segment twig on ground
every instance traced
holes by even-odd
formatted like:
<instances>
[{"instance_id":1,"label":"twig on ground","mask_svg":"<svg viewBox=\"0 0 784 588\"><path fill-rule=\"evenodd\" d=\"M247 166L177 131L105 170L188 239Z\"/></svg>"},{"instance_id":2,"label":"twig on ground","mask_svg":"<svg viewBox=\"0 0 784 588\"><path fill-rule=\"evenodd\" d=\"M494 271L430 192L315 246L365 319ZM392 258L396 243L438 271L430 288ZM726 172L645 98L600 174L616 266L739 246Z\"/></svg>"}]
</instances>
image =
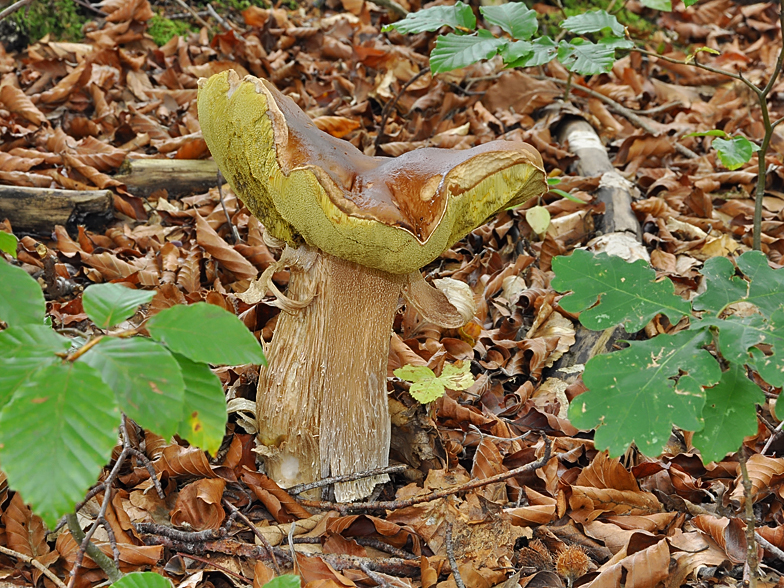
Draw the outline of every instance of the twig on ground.
<instances>
[{"instance_id":1,"label":"twig on ground","mask_svg":"<svg viewBox=\"0 0 784 588\"><path fill-rule=\"evenodd\" d=\"M235 245L241 243L241 239L237 228L232 222L230 216L226 207L222 190L223 176L219 169L218 174L217 184L220 202L228 224L231 230L231 231Z\"/></svg>"},{"instance_id":2,"label":"twig on ground","mask_svg":"<svg viewBox=\"0 0 784 588\"><path fill-rule=\"evenodd\" d=\"M226 530L222 528L217 530L209 529L203 531L193 532L184 531L164 525L153 523L145 523L141 522L132 524L138 533L162 536L186 543L196 543L219 539L226 536Z\"/></svg>"},{"instance_id":3,"label":"twig on ground","mask_svg":"<svg viewBox=\"0 0 784 588\"><path fill-rule=\"evenodd\" d=\"M14 558L24 562L33 566L39 570L59 588L66 588L66 586L52 571L32 557L26 555L2 546L0 546L0 553Z\"/></svg>"},{"instance_id":4,"label":"twig on ground","mask_svg":"<svg viewBox=\"0 0 784 588\"><path fill-rule=\"evenodd\" d=\"M211 28L209 24L191 7L183 0L175 0L181 7L191 14L192 17L201 25L205 27L209 30Z\"/></svg>"},{"instance_id":5,"label":"twig on ground","mask_svg":"<svg viewBox=\"0 0 784 588\"><path fill-rule=\"evenodd\" d=\"M193 17L193 15L189 13L178 13L167 16L168 19L173 20L177 20L188 19ZM210 16L209 11L205 10L203 11L197 11L196 14L202 17L206 16Z\"/></svg>"},{"instance_id":6,"label":"twig on ground","mask_svg":"<svg viewBox=\"0 0 784 588\"><path fill-rule=\"evenodd\" d=\"M371 547L375 549L405 560L412 560L418 557L413 554L385 543L378 539L370 537L351 537L356 543L364 547ZM321 544L321 537L307 537L302 536L294 538L294 544Z\"/></svg>"},{"instance_id":7,"label":"twig on ground","mask_svg":"<svg viewBox=\"0 0 784 588\"><path fill-rule=\"evenodd\" d=\"M547 436L543 435L545 446L545 450L541 459L517 468L484 479L474 480L456 487L433 491L427 494L406 499L390 501L346 504L323 501L299 501L302 506L324 510L334 510L343 515L354 512L369 512L389 510L396 510L478 488L497 482L504 481L510 478L539 469L547 463L551 456L552 443Z\"/></svg>"},{"instance_id":8,"label":"twig on ground","mask_svg":"<svg viewBox=\"0 0 784 588\"><path fill-rule=\"evenodd\" d=\"M228 31L234 29L226 20L221 17L211 4L207 4L207 11L209 14L211 16Z\"/></svg>"},{"instance_id":9,"label":"twig on ground","mask_svg":"<svg viewBox=\"0 0 784 588\"><path fill-rule=\"evenodd\" d=\"M372 580L379 586L383 588L387 588L392 586L388 581L380 575L372 570L365 564L361 564L360 569Z\"/></svg>"},{"instance_id":10,"label":"twig on ground","mask_svg":"<svg viewBox=\"0 0 784 588\"><path fill-rule=\"evenodd\" d=\"M656 131L651 125L632 110L627 108L610 98L585 86L577 84L572 84L572 91L581 91L607 104L613 110L626 118L631 122L646 132L653 135L657 135ZM673 142L674 149L687 158L698 158L699 155L678 142ZM533 76L534 78L549 81L566 87L568 81L548 76Z\"/></svg>"},{"instance_id":11,"label":"twig on ground","mask_svg":"<svg viewBox=\"0 0 784 588\"><path fill-rule=\"evenodd\" d=\"M398 473L406 470L409 467L405 465L397 465L378 468L370 471L331 477L305 484L299 484L285 489L289 494L293 495L300 494L309 490L331 485L335 483L347 482L375 476L383 474Z\"/></svg>"},{"instance_id":12,"label":"twig on ground","mask_svg":"<svg viewBox=\"0 0 784 588\"><path fill-rule=\"evenodd\" d=\"M784 427L784 421L782 421L773 429L769 438L766 442L763 448L760 452L760 455L765 455L772 443L782 435L782 430Z\"/></svg>"},{"instance_id":13,"label":"twig on ground","mask_svg":"<svg viewBox=\"0 0 784 588\"><path fill-rule=\"evenodd\" d=\"M20 0L5 8L0 14L0 21L6 17L12 14L26 5L31 3L33 0Z\"/></svg>"},{"instance_id":14,"label":"twig on ground","mask_svg":"<svg viewBox=\"0 0 784 588\"><path fill-rule=\"evenodd\" d=\"M411 85L424 75L430 72L429 66L422 69L404 84L394 98L387 103L382 111L381 121L379 125L379 129L374 144L374 150L378 151L381 142L385 135L384 130L387 120L392 111L395 107L400 98Z\"/></svg>"},{"instance_id":15,"label":"twig on ground","mask_svg":"<svg viewBox=\"0 0 784 588\"><path fill-rule=\"evenodd\" d=\"M105 572L112 583L116 582L125 575L115 566L113 561L106 555L92 542L88 541L85 550L86 554ZM68 513L66 517L69 530L77 543L82 544L85 538L85 535L80 526L77 517L75 513ZM69 582L69 588L73 586L78 568L74 565L71 578Z\"/></svg>"},{"instance_id":16,"label":"twig on ground","mask_svg":"<svg viewBox=\"0 0 784 588\"><path fill-rule=\"evenodd\" d=\"M466 588L458 569L457 562L454 553L452 537L452 523L447 523L446 528L445 546L448 560L451 568L455 583L458 588Z\"/></svg>"},{"instance_id":17,"label":"twig on ground","mask_svg":"<svg viewBox=\"0 0 784 588\"><path fill-rule=\"evenodd\" d=\"M743 445L738 453L738 458L742 476L742 480L744 492L744 517L746 520L746 533L747 547L746 564L749 569L749 588L756 588L759 575L759 563L755 527L755 519L753 510L752 487L752 483L748 473L747 464L747 458Z\"/></svg>"},{"instance_id":18,"label":"twig on ground","mask_svg":"<svg viewBox=\"0 0 784 588\"><path fill-rule=\"evenodd\" d=\"M784 551L783 551L771 543L763 537L757 532L755 532L755 539L757 543L776 557L779 561L784 562Z\"/></svg>"},{"instance_id":19,"label":"twig on ground","mask_svg":"<svg viewBox=\"0 0 784 588\"><path fill-rule=\"evenodd\" d=\"M202 558L197 555L193 554L178 552L177 555L189 558L198 561L235 578L246 585L253 585L253 580L247 578L231 570L208 559Z\"/></svg>"},{"instance_id":20,"label":"twig on ground","mask_svg":"<svg viewBox=\"0 0 784 588\"><path fill-rule=\"evenodd\" d=\"M245 515L225 498L223 498L222 502L231 512L235 516L241 519L249 528L259 540L261 544L267 551L270 556L277 574L281 576L281 571L278 563L276 559L271 545L268 540Z\"/></svg>"}]
</instances>

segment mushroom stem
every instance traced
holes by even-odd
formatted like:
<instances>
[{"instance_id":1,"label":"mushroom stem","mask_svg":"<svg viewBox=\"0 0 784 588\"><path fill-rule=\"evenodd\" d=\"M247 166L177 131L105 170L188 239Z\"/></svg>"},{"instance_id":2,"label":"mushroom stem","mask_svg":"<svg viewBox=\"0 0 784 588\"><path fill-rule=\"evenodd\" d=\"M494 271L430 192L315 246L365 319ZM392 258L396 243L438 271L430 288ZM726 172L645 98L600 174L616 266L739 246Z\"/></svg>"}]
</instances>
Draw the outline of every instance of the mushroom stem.
<instances>
[{"instance_id":1,"label":"mushroom stem","mask_svg":"<svg viewBox=\"0 0 784 588\"><path fill-rule=\"evenodd\" d=\"M297 312L281 311L268 354L269 364L260 377L257 399L260 449L269 476L285 487L329 477L370 470L388 465L391 424L388 410L386 384L389 345L394 317L406 277L368 268L330 255L308 246L287 250L291 273L287 297L300 301L316 294L308 306ZM376 484L389 480L386 475L336 484L334 497L341 502L349 502L369 495Z\"/></svg>"}]
</instances>

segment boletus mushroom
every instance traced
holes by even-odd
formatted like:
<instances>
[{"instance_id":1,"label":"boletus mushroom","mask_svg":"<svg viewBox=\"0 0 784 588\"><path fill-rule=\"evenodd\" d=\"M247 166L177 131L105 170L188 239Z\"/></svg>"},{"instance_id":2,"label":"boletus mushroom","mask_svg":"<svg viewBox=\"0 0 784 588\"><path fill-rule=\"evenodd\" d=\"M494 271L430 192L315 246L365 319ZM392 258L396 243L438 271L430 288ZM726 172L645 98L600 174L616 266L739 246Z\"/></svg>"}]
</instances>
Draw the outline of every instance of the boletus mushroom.
<instances>
[{"instance_id":1,"label":"boletus mushroom","mask_svg":"<svg viewBox=\"0 0 784 588\"><path fill-rule=\"evenodd\" d=\"M261 371L257 399L258 441L268 474L284 487L328 477L369 471L387 465L391 430L386 387L388 356L393 322L401 295L429 321L454 329L471 319L460 314L444 293L425 282L419 270L500 210L540 195L547 190L541 157L533 147L516 141L494 141L468 150L421 149L393 158L367 156L348 142L320 131L296 104L266 80L227 71L199 81L198 110L203 136L221 172L239 197L272 237L287 243L279 263L265 271L267 286L275 293L282 308L268 352L269 365ZM335 484L335 499L346 503L369 495L376 484L389 479L384 475ZM283 265L291 270L287 296L277 292L268 276Z\"/></svg>"}]
</instances>

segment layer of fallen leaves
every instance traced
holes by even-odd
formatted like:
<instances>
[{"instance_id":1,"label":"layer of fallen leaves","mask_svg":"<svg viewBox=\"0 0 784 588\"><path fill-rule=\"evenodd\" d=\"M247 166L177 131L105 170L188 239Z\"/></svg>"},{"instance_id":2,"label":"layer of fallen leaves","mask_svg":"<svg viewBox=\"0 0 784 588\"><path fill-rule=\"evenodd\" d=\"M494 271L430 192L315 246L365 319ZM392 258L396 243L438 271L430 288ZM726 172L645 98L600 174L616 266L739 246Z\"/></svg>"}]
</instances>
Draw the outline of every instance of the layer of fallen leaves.
<instances>
[{"instance_id":1,"label":"layer of fallen leaves","mask_svg":"<svg viewBox=\"0 0 784 588\"><path fill-rule=\"evenodd\" d=\"M583 389L547 375L574 342L575 318L561 310L550 284L550 259L587 243L603 207L593 198L600 179L564 175L575 158L556 138L557 123L573 111L557 104L563 88L528 71L501 72L493 61L442 76L420 75L433 37L379 34L390 15L364 0L329 0L322 10L249 9L199 33L156 47L145 30L153 11L147 0L110 0L101 6L107 17L90 24L81 44L41 40L19 55L0 54L0 184L85 190L111 188L120 219L101 232L54 227L52 235L23 236L18 251L20 264L44 283L55 328L83 329L87 325L79 291L90 283L112 281L157 291L146 316L175 304L205 300L234 312L264 341L271 340L278 310L266 301L248 306L237 297L279 254L265 245L264 230L225 185L223 211L218 190L181 197L172 183L144 199L113 176L127 158L207 158L195 111L197 79L229 68L267 78L297 101L321 129L376 155L383 108L398 98L382 130L377 154L396 155L424 146L465 148L501 137L526 140L539 149L551 174L565 176L559 187L582 197L586 206L548 195L543 199L554 221L542 240L532 233L522 209L507 211L444 254L426 275L462 279L472 287L479 308L474 319L461 330L445 331L422 321L411 308L399 313L390 350L390 408L394 422L391 460L411 466L383 490L382 499L405 498L502 473L542 457L544 434L553 444L553 456L539 470L468 492L374 516L307 512L290 494L256 471L252 406L258 374L252 366L219 369L233 413L222 450L213 461L199 450L140 431L131 431L164 485L165 499L157 497L147 469L135 458L118 481L107 516L123 571L154 569L184 586L262 585L274 575L270 560L258 561L257 537L242 524L228 525L227 501L246 514L270 544L286 546L290 533L297 550L297 571L308 586L457 586L447 556L447 527L460 576L467 587L588 585L654 587L711 582L731 586L742 577L746 548L739 508L743 495L736 456L707 466L690 448L689 435L674 435L663 456L650 460L631 451L621 459L610 459L565 419L568 402ZM710 256L735 254L749 247L757 162L731 173L720 168L705 139L680 139L686 133L717 128L759 139L763 135L759 110L743 85L703 71L633 54L618 61L611 73L573 82L572 101L604 139L619 171L641 191L634 206L654 268L673 279L683 296L695 295L699 264ZM700 56L718 67L742 69L751 80L768 79L780 40L775 4L740 6L728 0L710 0L660 17L661 30L649 38L650 47L680 59L691 42L719 49L721 56ZM34 558L64 579L75 563L77 545L67 530L51 536L0 474L0 545ZM775 421L765 405L758 436L746 442L760 535L784 549L784 459L759 454ZM391 371L404 364L427 365L439 373L445 362L471 360L477 384L462 393L450 392L428 411L413 401ZM784 249L783 134L773 138L763 210L763 249L779 265ZM134 524L173 525L190 531L229 529L229 536L205 546L148 545ZM0 580L13 585L51 584L37 569L0 554ZM601 102L580 92L581 83L642 115L658 134L649 136ZM409 565L369 576L353 558L406 559ZM88 557L75 586L94 586L105 576ZM95 518L104 494L98 493L79 513L85 526ZM100 527L93 540L111 556L110 533ZM673 149L678 140L701 156L688 160ZM782 83L775 83L771 107L777 119ZM671 331L672 325L653 322L647 334ZM545 73L564 80L566 72L552 64ZM765 568L772 586L779 577L774 568ZM240 233L235 244L225 214ZM775 440L768 453L784 450ZM286 273L274 276L285 287Z\"/></svg>"}]
</instances>

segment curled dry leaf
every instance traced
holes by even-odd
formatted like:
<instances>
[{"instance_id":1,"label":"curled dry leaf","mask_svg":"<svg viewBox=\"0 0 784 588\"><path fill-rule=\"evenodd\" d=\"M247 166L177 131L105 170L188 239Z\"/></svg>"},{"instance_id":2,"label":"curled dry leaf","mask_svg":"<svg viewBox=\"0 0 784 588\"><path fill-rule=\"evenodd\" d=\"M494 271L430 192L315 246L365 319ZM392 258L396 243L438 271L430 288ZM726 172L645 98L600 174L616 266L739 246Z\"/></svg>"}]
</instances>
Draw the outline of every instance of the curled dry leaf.
<instances>
[{"instance_id":1,"label":"curled dry leaf","mask_svg":"<svg viewBox=\"0 0 784 588\"><path fill-rule=\"evenodd\" d=\"M226 481L218 478L200 479L193 482L180 489L175 505L171 513L171 522L176 526L186 525L197 531L220 528L225 517L225 512L221 503Z\"/></svg>"},{"instance_id":2,"label":"curled dry leaf","mask_svg":"<svg viewBox=\"0 0 784 588\"><path fill-rule=\"evenodd\" d=\"M196 215L197 243L207 251L212 257L220 262L226 269L230 271L239 279L255 279L258 275L258 270L248 261L234 249L222 238L215 231L200 215Z\"/></svg>"},{"instance_id":3,"label":"curled dry leaf","mask_svg":"<svg viewBox=\"0 0 784 588\"><path fill-rule=\"evenodd\" d=\"M47 121L45 116L22 90L10 84L2 84L0 87L0 103L3 107L11 112L19 115L31 122L37 125L42 125Z\"/></svg>"}]
</instances>

